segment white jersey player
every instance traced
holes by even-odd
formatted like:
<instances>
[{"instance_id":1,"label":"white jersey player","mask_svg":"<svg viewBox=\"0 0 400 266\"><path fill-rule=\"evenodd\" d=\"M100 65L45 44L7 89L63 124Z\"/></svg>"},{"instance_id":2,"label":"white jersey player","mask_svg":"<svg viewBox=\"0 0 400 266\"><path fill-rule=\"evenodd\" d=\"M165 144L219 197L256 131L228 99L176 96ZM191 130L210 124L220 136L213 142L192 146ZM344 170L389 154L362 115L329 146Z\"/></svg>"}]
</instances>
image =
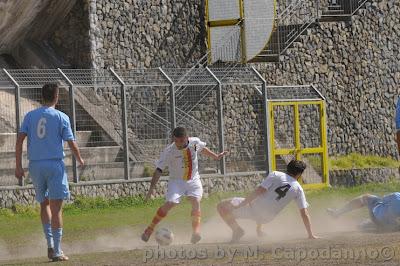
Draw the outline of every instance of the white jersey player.
<instances>
[{"instance_id":1,"label":"white jersey player","mask_svg":"<svg viewBox=\"0 0 400 266\"><path fill-rule=\"evenodd\" d=\"M250 219L257 223L257 234L262 236L261 225L270 222L283 209L293 200L295 200L299 209L308 233L309 238L318 238L312 233L310 219L307 210L308 204L306 200L304 192L298 181L306 167L304 162L296 160L292 160L287 167L287 173L275 171L268 175L257 189L245 198L234 197L220 202L217 207L219 213L223 219L231 228L233 232L232 237L232 242L236 242L244 235L244 231L238 224L236 219Z\"/></svg>"},{"instance_id":2,"label":"white jersey player","mask_svg":"<svg viewBox=\"0 0 400 266\"><path fill-rule=\"evenodd\" d=\"M203 189L198 170L198 153L202 154L217 160L221 159L227 152L223 152L216 154L208 149L205 143L198 138L187 136L186 129L181 127L176 127L173 132L174 142L165 148L156 164L156 170L153 175L150 188L145 200L148 200L152 194L164 168L168 168L169 172L168 190L166 196L166 202L157 211L152 221L141 236L142 240L147 242L153 232L155 227L167 214L170 209L179 204L182 197L186 196L192 204L192 227L193 231L191 243L196 243L201 240L200 231L200 202L203 193Z\"/></svg>"}]
</instances>

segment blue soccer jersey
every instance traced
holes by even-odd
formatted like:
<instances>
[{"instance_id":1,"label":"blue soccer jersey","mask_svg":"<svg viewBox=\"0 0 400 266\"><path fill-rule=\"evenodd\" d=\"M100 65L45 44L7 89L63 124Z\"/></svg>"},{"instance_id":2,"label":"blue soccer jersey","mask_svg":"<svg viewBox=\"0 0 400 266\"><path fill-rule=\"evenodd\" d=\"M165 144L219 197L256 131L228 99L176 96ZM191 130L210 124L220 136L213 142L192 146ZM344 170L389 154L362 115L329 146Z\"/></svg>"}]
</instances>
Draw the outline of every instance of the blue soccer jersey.
<instances>
[{"instance_id":1,"label":"blue soccer jersey","mask_svg":"<svg viewBox=\"0 0 400 266\"><path fill-rule=\"evenodd\" d=\"M395 117L396 125L396 130L399 131L400 129L400 95L398 98L396 110L396 119Z\"/></svg>"},{"instance_id":2,"label":"blue soccer jersey","mask_svg":"<svg viewBox=\"0 0 400 266\"><path fill-rule=\"evenodd\" d=\"M28 159L31 161L55 159L63 159L65 155L63 147L64 141L74 140L69 118L67 115L51 107L41 107L30 112L25 117L20 132L25 133L28 138Z\"/></svg>"},{"instance_id":3,"label":"blue soccer jersey","mask_svg":"<svg viewBox=\"0 0 400 266\"><path fill-rule=\"evenodd\" d=\"M392 227L396 227L400 226L400 194L399 192L395 192L384 196L380 202L374 207L373 212L374 215L378 222L385 226Z\"/></svg>"}]
</instances>

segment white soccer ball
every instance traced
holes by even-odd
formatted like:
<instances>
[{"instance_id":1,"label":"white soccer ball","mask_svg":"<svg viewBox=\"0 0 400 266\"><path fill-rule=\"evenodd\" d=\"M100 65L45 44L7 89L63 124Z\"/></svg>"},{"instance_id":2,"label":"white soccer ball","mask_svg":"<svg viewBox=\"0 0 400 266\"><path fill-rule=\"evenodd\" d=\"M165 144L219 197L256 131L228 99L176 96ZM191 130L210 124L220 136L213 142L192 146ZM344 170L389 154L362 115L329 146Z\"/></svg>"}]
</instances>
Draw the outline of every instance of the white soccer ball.
<instances>
[{"instance_id":1,"label":"white soccer ball","mask_svg":"<svg viewBox=\"0 0 400 266\"><path fill-rule=\"evenodd\" d=\"M171 244L174 238L172 231L166 228L161 228L156 231L155 238L158 244L162 246L169 245Z\"/></svg>"}]
</instances>

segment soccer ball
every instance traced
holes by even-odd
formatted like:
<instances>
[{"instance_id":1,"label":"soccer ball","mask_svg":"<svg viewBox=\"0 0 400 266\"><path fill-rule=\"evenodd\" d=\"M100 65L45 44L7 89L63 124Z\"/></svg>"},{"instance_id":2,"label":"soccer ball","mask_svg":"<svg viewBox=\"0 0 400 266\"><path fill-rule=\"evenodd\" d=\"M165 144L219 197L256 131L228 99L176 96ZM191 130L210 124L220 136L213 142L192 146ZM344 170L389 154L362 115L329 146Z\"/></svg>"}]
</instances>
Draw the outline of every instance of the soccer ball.
<instances>
[{"instance_id":1,"label":"soccer ball","mask_svg":"<svg viewBox=\"0 0 400 266\"><path fill-rule=\"evenodd\" d=\"M170 230L166 228L161 228L156 231L155 238L158 244L162 246L169 245L172 243L174 236L171 230Z\"/></svg>"}]
</instances>

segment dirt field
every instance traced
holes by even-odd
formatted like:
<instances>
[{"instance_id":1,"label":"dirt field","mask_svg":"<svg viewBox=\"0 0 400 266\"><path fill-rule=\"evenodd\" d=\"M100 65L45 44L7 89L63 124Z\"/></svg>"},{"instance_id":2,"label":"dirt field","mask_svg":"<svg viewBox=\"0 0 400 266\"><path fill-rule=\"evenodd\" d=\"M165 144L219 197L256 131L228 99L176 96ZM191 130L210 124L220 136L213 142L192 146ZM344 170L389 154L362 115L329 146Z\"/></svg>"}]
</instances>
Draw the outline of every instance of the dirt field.
<instances>
[{"instance_id":1,"label":"dirt field","mask_svg":"<svg viewBox=\"0 0 400 266\"><path fill-rule=\"evenodd\" d=\"M321 238L316 240L305 239L305 230L298 213L291 211L287 211L265 227L266 236L262 238L256 237L254 223L241 222L247 233L238 244L233 245L227 244L230 238L230 231L222 222L219 217L214 217L203 224L203 240L197 245L187 245L190 237L189 232L181 232L172 225L163 225L172 228L176 233L174 245L165 248L156 246L153 238L146 247L139 239L140 230L133 231L125 229L117 233L101 235L94 241L64 244L64 250L70 257L70 262L61 265L400 265L400 232L392 233L362 232L357 231L356 225L366 213L360 213L335 220L331 219L323 212L312 214L315 231ZM13 265L29 265L48 264L47 258L42 257L21 260L3 261L4 264ZM35 248L36 256L44 251L46 247ZM33 252L32 247L26 247L27 252Z\"/></svg>"}]
</instances>

